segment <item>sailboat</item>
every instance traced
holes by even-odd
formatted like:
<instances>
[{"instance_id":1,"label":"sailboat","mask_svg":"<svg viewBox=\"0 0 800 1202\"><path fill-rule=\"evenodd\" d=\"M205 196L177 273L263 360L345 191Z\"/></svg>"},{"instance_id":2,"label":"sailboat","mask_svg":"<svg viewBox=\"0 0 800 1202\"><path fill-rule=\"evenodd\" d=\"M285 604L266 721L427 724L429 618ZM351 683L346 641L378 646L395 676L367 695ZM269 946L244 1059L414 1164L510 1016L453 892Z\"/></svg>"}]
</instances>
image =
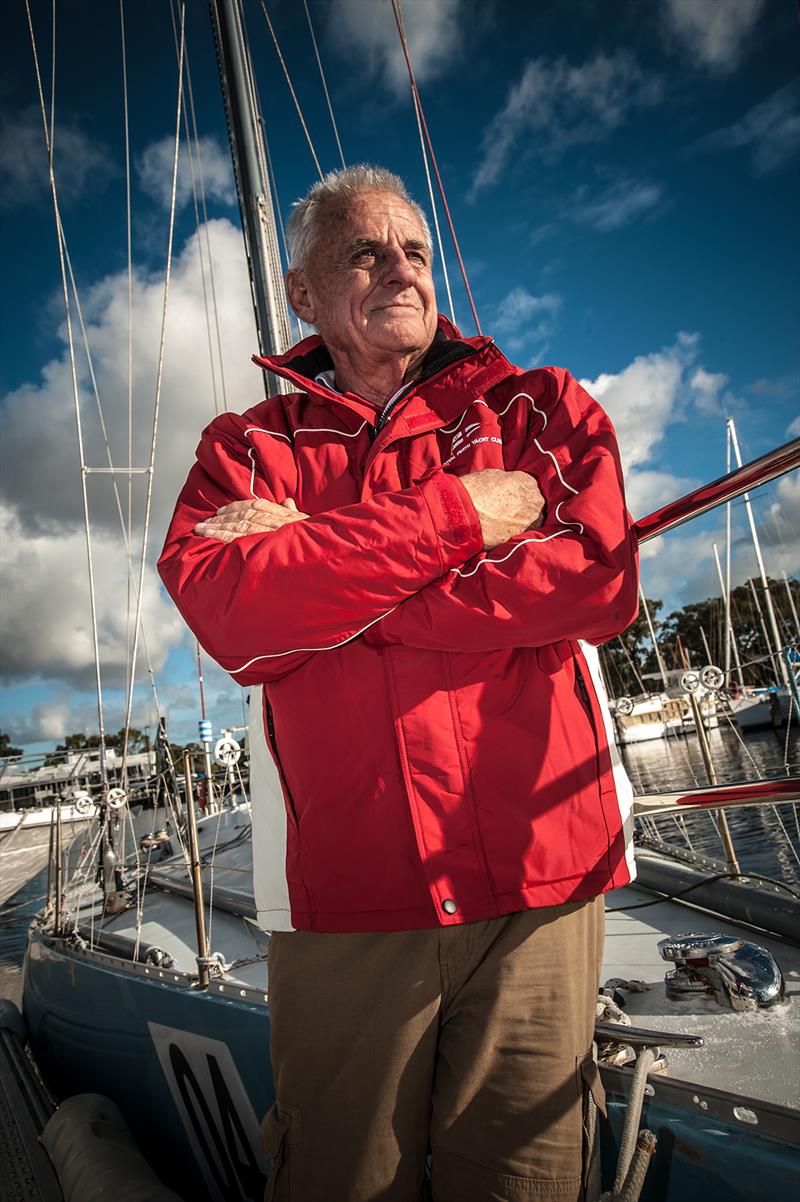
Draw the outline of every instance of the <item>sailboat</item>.
<instances>
[{"instance_id":1,"label":"sailboat","mask_svg":"<svg viewBox=\"0 0 800 1202\"><path fill-rule=\"evenodd\" d=\"M268 1170L259 1141L259 1121L274 1099L269 1058L269 996L265 960L269 937L252 871L252 833L267 839L265 799L281 797L280 785L262 739L249 746L251 802L221 807L188 824L189 847L179 826L126 874L108 853L108 795L98 792L101 886L88 874L73 881L31 927L25 965L23 1010L30 1046L47 1085L58 1100L79 1092L103 1093L117 1101L143 1153L165 1181L183 1198L252 1202L261 1197ZM656 1148L642 1197L653 1199L781 1198L792 1158L800 1146L797 1080L788 1050L800 1030L800 953L794 944L800 901L793 891L741 880L737 869L644 848L639 855L640 883L610 895L602 1013L596 1030L609 1111L600 1131L609 1186L621 1151L623 1178L629 1169L640 1118L654 1135L642 1144L641 1163ZM289 333L280 287L280 257L243 11L239 0L211 0L262 351L279 350ZM799 439L651 513L636 524L640 541L656 536L800 465ZM800 779L786 779L633 799L639 817L800 800ZM184 801L193 814L192 763L186 759Z\"/></svg>"}]
</instances>

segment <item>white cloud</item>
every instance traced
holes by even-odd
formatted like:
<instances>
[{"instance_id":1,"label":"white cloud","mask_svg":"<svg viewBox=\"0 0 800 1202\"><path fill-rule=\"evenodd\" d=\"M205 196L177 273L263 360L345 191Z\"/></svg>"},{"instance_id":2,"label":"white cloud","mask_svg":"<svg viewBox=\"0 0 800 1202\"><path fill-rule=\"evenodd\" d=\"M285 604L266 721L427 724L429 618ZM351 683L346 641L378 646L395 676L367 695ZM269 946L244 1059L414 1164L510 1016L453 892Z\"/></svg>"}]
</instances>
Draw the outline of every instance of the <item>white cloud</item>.
<instances>
[{"instance_id":1,"label":"white cloud","mask_svg":"<svg viewBox=\"0 0 800 1202\"><path fill-rule=\"evenodd\" d=\"M662 18L668 38L678 43L682 50L687 51L696 64L720 73L732 71L739 64L764 4L764 0L665 0L661 7Z\"/></svg>"},{"instance_id":2,"label":"white cloud","mask_svg":"<svg viewBox=\"0 0 800 1202\"><path fill-rule=\"evenodd\" d=\"M588 185L581 185L567 206L566 213L575 223L588 225L599 232L611 232L653 212L660 204L663 198L663 190L660 184L647 180L624 175L610 182L603 190L597 192Z\"/></svg>"},{"instance_id":3,"label":"white cloud","mask_svg":"<svg viewBox=\"0 0 800 1202\"><path fill-rule=\"evenodd\" d=\"M407 70L391 6L371 0L332 0L328 14L328 33L336 49L351 61L355 61L370 76L381 80L390 92L399 97L408 94L409 88ZM422 85L444 74L457 60L461 47L461 0L414 0L403 7L403 17L410 54L418 84Z\"/></svg>"},{"instance_id":4,"label":"white cloud","mask_svg":"<svg viewBox=\"0 0 800 1202\"><path fill-rule=\"evenodd\" d=\"M665 600L664 616L673 609L684 604L690 598L704 598L716 595L719 589L713 558L712 545L714 541L721 542L722 526L714 530L682 530L646 542L640 546L640 564L642 584L646 596Z\"/></svg>"},{"instance_id":5,"label":"white cloud","mask_svg":"<svg viewBox=\"0 0 800 1202\"><path fill-rule=\"evenodd\" d=\"M7 512L2 541L6 586L4 601L5 671L16 677L47 675L73 683L85 680L91 662L80 490L67 356L64 349L42 369L41 377L2 399L4 419L2 497ZM152 564L160 549L176 497L191 462L200 432L214 414L206 337L197 234L175 256L168 313L159 439L154 486L150 554L145 591L145 628L154 658L161 662L180 636L180 621L160 593ZM209 226L222 337L228 407L242 411L263 396L263 379L249 359L256 343L241 233L226 221L212 221ZM127 463L127 275L119 272L100 281L81 296L115 464ZM88 481L95 540L95 568L100 599L104 662L112 681L120 678L127 590L123 546L108 476L90 476ZM134 274L134 465L145 464L149 443L163 287L161 276ZM105 459L93 398L89 392L85 362L79 362L87 464L102 467ZM134 476L134 553L139 537L145 476Z\"/></svg>"},{"instance_id":6,"label":"white cloud","mask_svg":"<svg viewBox=\"0 0 800 1202\"><path fill-rule=\"evenodd\" d=\"M0 204L6 208L50 201L49 175L41 117L38 109L32 106L5 120L0 128ZM95 194L101 192L117 170L106 148L93 140L73 121L68 119L56 125L54 141L54 169L60 204L65 207L90 190Z\"/></svg>"},{"instance_id":7,"label":"white cloud","mask_svg":"<svg viewBox=\"0 0 800 1202\"><path fill-rule=\"evenodd\" d=\"M800 437L800 415L798 415L789 425L786 430L785 437L789 439Z\"/></svg>"},{"instance_id":8,"label":"white cloud","mask_svg":"<svg viewBox=\"0 0 800 1202\"><path fill-rule=\"evenodd\" d=\"M581 384L600 402L615 424L625 468L630 471L647 463L666 432L668 425L682 415L681 404L688 369L692 367L698 351L699 339L697 335L680 334L674 345L652 354L640 356L617 374L603 373L594 380L581 380Z\"/></svg>"},{"instance_id":9,"label":"white cloud","mask_svg":"<svg viewBox=\"0 0 800 1202\"><path fill-rule=\"evenodd\" d=\"M710 414L718 414L722 412L720 404L720 394L728 382L728 377L723 373L710 373L700 366L692 376L690 382L697 408L702 412Z\"/></svg>"},{"instance_id":10,"label":"white cloud","mask_svg":"<svg viewBox=\"0 0 800 1202\"><path fill-rule=\"evenodd\" d=\"M17 517L6 510L2 515L3 536L2 557L4 579L14 585L5 589L2 620L2 672L8 679L59 678L87 687L94 670L88 583L85 570L86 554L83 531L62 529L57 535L27 532ZM105 531L94 536L94 554L100 654L107 680L121 682L125 677L127 567L122 542ZM145 577L143 619L154 669L162 669L168 650L182 638L182 622L163 595L153 571Z\"/></svg>"},{"instance_id":11,"label":"white cloud","mask_svg":"<svg viewBox=\"0 0 800 1202\"><path fill-rule=\"evenodd\" d=\"M192 141L191 163L185 141L181 141L176 186L176 207L180 209L192 202L192 169L194 172L195 184L199 197L201 177L207 200L229 205L237 203L229 151L221 146L213 137L204 136ZM145 192L165 209L170 208L174 151L174 138L169 135L149 145L136 159L136 168L140 185Z\"/></svg>"},{"instance_id":12,"label":"white cloud","mask_svg":"<svg viewBox=\"0 0 800 1202\"><path fill-rule=\"evenodd\" d=\"M535 296L522 287L515 287L505 296L496 309L492 327L503 337L503 345L511 352L515 354L525 351L528 362L532 362L531 353L535 344L544 342L554 332L557 314L563 302L558 294L546 294ZM534 359L539 363L546 347L538 346Z\"/></svg>"},{"instance_id":13,"label":"white cloud","mask_svg":"<svg viewBox=\"0 0 800 1202\"><path fill-rule=\"evenodd\" d=\"M494 324L498 328L516 332L534 317L557 312L561 306L561 297L555 294L533 295L521 287L516 287L509 292L498 307Z\"/></svg>"},{"instance_id":14,"label":"white cloud","mask_svg":"<svg viewBox=\"0 0 800 1202\"><path fill-rule=\"evenodd\" d=\"M800 474L793 472L780 478L767 497L757 496L754 500L757 512L761 514L762 538L763 545L777 550L790 562L782 564L790 574L797 572L800 567L800 555L797 538L800 527Z\"/></svg>"},{"instance_id":15,"label":"white cloud","mask_svg":"<svg viewBox=\"0 0 800 1202\"><path fill-rule=\"evenodd\" d=\"M752 108L734 125L713 132L697 144L697 149L716 150L746 148L750 150L752 169L758 177L780 169L795 155L800 147L800 87L793 81L775 91L765 100Z\"/></svg>"},{"instance_id":16,"label":"white cloud","mask_svg":"<svg viewBox=\"0 0 800 1202\"><path fill-rule=\"evenodd\" d=\"M679 476L669 472L650 469L640 469L626 473L626 498L629 510L637 520L648 515L670 501L685 495L703 482L696 479Z\"/></svg>"},{"instance_id":17,"label":"white cloud","mask_svg":"<svg viewBox=\"0 0 800 1202\"><path fill-rule=\"evenodd\" d=\"M583 64L573 66L563 58L553 61L542 58L527 63L519 80L509 90L505 105L493 118L483 136L483 156L473 180L472 195L498 180L521 142L534 143L536 152L546 159L555 159L570 146L604 140L627 119L632 110L656 103L662 92L660 79L642 70L631 53L621 50L611 55L600 53Z\"/></svg>"}]
</instances>

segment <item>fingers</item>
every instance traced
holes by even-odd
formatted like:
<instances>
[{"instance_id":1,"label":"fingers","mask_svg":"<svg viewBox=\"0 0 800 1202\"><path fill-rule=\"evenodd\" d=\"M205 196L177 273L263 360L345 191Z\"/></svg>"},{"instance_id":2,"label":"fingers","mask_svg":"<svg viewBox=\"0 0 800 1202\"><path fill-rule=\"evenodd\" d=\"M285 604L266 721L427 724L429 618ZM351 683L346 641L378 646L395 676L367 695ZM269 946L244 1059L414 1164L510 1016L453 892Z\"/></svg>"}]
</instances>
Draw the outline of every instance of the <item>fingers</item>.
<instances>
[{"instance_id":1,"label":"fingers","mask_svg":"<svg viewBox=\"0 0 800 1202\"><path fill-rule=\"evenodd\" d=\"M288 498L280 504L263 498L253 498L229 503L219 508L216 512L217 516L222 515L242 516L249 515L253 512L260 514L279 514L282 519L286 520L287 511L296 513L305 518L310 516L299 511L293 499Z\"/></svg>"},{"instance_id":2,"label":"fingers","mask_svg":"<svg viewBox=\"0 0 800 1202\"><path fill-rule=\"evenodd\" d=\"M279 504L263 499L255 499L233 502L221 507L217 512L195 526L194 532L199 535L225 542L248 535L275 532L287 524L306 519L309 515L299 512L294 501Z\"/></svg>"}]
</instances>

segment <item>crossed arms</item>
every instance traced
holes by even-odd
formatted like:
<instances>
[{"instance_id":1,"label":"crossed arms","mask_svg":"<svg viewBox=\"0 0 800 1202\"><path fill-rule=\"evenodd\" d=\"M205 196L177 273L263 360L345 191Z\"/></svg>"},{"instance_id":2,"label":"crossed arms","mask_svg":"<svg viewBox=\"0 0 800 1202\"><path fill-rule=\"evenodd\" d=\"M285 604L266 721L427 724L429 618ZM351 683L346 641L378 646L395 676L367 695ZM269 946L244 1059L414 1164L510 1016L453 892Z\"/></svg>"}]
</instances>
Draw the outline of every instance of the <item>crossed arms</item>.
<instances>
[{"instance_id":1,"label":"crossed arms","mask_svg":"<svg viewBox=\"0 0 800 1202\"><path fill-rule=\"evenodd\" d=\"M230 502L251 494L251 466L242 437L243 419L226 414L207 431L176 509L159 566L166 587L200 643L243 685L279 679L312 657L359 637L376 644L398 643L437 650L478 651L583 638L599 642L623 630L636 614L637 575L635 546L625 505L616 441L609 419L566 372L546 372L546 396L520 393L510 417L520 425L521 453L512 476L520 476L518 494L504 514L488 498L486 472L459 479L438 469L413 486L311 516L299 513L290 502L280 504L268 481L258 478L259 500ZM539 487L547 508L541 524Z\"/></svg>"}]
</instances>

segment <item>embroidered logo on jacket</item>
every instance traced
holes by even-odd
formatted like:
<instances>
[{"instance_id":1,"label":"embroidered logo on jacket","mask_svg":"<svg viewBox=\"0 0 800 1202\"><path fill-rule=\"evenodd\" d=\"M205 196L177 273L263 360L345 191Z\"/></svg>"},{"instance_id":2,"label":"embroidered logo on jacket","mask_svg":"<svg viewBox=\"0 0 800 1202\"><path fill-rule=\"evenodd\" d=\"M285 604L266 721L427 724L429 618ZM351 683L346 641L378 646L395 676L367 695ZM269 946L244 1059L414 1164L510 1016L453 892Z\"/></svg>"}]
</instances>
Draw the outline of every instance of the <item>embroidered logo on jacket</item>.
<instances>
[{"instance_id":1,"label":"embroidered logo on jacket","mask_svg":"<svg viewBox=\"0 0 800 1202\"><path fill-rule=\"evenodd\" d=\"M469 423L455 433L451 445L449 457L443 460L442 466L446 467L470 448L477 445L490 442L502 445L502 440L499 436L490 435L475 436L482 428L480 422L475 421Z\"/></svg>"}]
</instances>

